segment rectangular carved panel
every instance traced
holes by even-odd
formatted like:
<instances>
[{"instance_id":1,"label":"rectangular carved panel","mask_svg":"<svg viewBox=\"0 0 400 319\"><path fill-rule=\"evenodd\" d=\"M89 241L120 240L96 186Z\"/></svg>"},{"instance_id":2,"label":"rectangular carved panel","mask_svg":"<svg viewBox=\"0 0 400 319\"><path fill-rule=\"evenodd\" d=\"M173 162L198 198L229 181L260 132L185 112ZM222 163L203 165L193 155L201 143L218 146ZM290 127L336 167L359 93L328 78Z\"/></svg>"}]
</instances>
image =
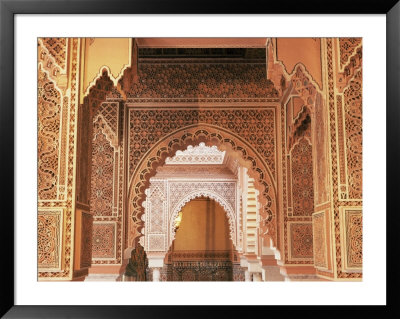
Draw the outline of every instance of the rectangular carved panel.
<instances>
[{"instance_id":1,"label":"rectangular carved panel","mask_svg":"<svg viewBox=\"0 0 400 319\"><path fill-rule=\"evenodd\" d=\"M290 249L289 254L290 258L299 259L313 259L313 238L312 223L306 222L291 222L289 226L290 232L289 234L290 238Z\"/></svg>"},{"instance_id":2,"label":"rectangular carved panel","mask_svg":"<svg viewBox=\"0 0 400 319\"><path fill-rule=\"evenodd\" d=\"M362 258L363 254L362 245L362 212L360 208L341 208L342 222L343 227L342 231L344 251L343 252L344 257L343 270L344 272L360 271L362 268Z\"/></svg>"},{"instance_id":3,"label":"rectangular carved panel","mask_svg":"<svg viewBox=\"0 0 400 319\"><path fill-rule=\"evenodd\" d=\"M39 271L61 271L61 252L62 234L63 208L53 208L52 209L40 210L38 213L38 265Z\"/></svg>"},{"instance_id":4,"label":"rectangular carved panel","mask_svg":"<svg viewBox=\"0 0 400 319\"><path fill-rule=\"evenodd\" d=\"M327 267L327 258L326 235L326 230L325 211L313 214L313 233L314 267L326 269Z\"/></svg>"},{"instance_id":5,"label":"rectangular carved panel","mask_svg":"<svg viewBox=\"0 0 400 319\"><path fill-rule=\"evenodd\" d=\"M149 234L148 237L149 237L148 246L148 251L164 251L166 250L165 245L165 235L163 234Z\"/></svg>"},{"instance_id":6,"label":"rectangular carved panel","mask_svg":"<svg viewBox=\"0 0 400 319\"><path fill-rule=\"evenodd\" d=\"M115 222L97 222L95 221L93 225L92 251L92 259L109 258L115 258L116 251L115 247L116 239L116 226Z\"/></svg>"},{"instance_id":7,"label":"rectangular carved panel","mask_svg":"<svg viewBox=\"0 0 400 319\"><path fill-rule=\"evenodd\" d=\"M93 219L92 215L88 213L82 212L81 229L81 247L80 264L81 268L89 267L91 266L92 252L92 235L93 223Z\"/></svg>"}]
</instances>

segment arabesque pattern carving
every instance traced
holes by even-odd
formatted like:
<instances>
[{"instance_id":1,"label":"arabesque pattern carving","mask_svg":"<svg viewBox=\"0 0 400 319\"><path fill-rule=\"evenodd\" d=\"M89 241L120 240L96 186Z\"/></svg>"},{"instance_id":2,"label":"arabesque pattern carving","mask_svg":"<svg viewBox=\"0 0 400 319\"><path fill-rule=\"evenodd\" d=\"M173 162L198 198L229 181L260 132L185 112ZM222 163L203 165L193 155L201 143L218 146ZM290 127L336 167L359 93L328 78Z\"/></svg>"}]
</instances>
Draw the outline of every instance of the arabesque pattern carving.
<instances>
[{"instance_id":1,"label":"arabesque pattern carving","mask_svg":"<svg viewBox=\"0 0 400 319\"><path fill-rule=\"evenodd\" d=\"M236 182L214 182L192 181L189 182L169 182L169 191L170 195L169 210L171 214L177 210L177 205L188 195L194 192L199 196L203 196L201 192L211 192L217 194L226 201L230 206L224 208L230 211L235 211L236 195Z\"/></svg>"},{"instance_id":2,"label":"arabesque pattern carving","mask_svg":"<svg viewBox=\"0 0 400 319\"><path fill-rule=\"evenodd\" d=\"M60 123L61 101L61 95L52 81L48 79L47 73L39 69L38 88L38 196L39 200L53 200L57 199L58 170L58 166L60 135Z\"/></svg>"},{"instance_id":3,"label":"arabesque pattern carving","mask_svg":"<svg viewBox=\"0 0 400 319\"><path fill-rule=\"evenodd\" d=\"M75 139L75 132L77 124L78 96L78 86L79 76L78 71L80 43L78 38L72 38L70 41L72 46L70 61L71 61L70 84L70 91L68 119L66 127L65 134L68 144L66 152L67 163L66 164L66 182L65 186L66 192L65 216L64 221L63 236L62 267L61 271L47 271L39 272L39 279L56 278L71 279L72 273L71 256L73 252L72 241L72 230L74 219L72 203L73 201L74 175L75 152L76 148ZM44 207L48 204L39 201L39 207ZM55 204L53 203L47 205L50 206Z\"/></svg>"},{"instance_id":4,"label":"arabesque pattern carving","mask_svg":"<svg viewBox=\"0 0 400 319\"><path fill-rule=\"evenodd\" d=\"M314 110L314 106L316 101L316 97L318 93L317 85L314 84L311 77L305 69L303 65L299 64L296 68L291 78L292 86L293 84L292 93L294 95L299 95L308 109L312 111Z\"/></svg>"},{"instance_id":5,"label":"arabesque pattern carving","mask_svg":"<svg viewBox=\"0 0 400 319\"><path fill-rule=\"evenodd\" d=\"M290 223L291 241L291 258L308 258L313 259L313 244L312 223Z\"/></svg>"},{"instance_id":6,"label":"arabesque pattern carving","mask_svg":"<svg viewBox=\"0 0 400 319\"><path fill-rule=\"evenodd\" d=\"M66 63L66 52L67 38L42 38L43 43L49 52L54 58L59 66L63 69L65 69Z\"/></svg>"},{"instance_id":7,"label":"arabesque pattern carving","mask_svg":"<svg viewBox=\"0 0 400 319\"><path fill-rule=\"evenodd\" d=\"M329 197L328 184L328 180L327 173L329 165L327 158L327 141L328 137L327 132L327 120L326 103L315 106L315 126L314 141L316 149L315 155L314 164L316 168L316 172L315 176L318 178L314 182L316 187L315 188L314 197L316 198L315 203L318 204L328 201Z\"/></svg>"},{"instance_id":8,"label":"arabesque pattern carving","mask_svg":"<svg viewBox=\"0 0 400 319\"><path fill-rule=\"evenodd\" d=\"M340 54L340 66L342 67L347 64L347 63L352 55L353 55L354 51L361 43L362 38L339 38Z\"/></svg>"},{"instance_id":9,"label":"arabesque pattern carving","mask_svg":"<svg viewBox=\"0 0 400 319\"><path fill-rule=\"evenodd\" d=\"M314 198L313 177L312 148L307 139L303 137L294 147L291 153L292 166L291 164L292 172L292 181L293 215L296 216L311 216L314 211Z\"/></svg>"},{"instance_id":10,"label":"arabesque pattern carving","mask_svg":"<svg viewBox=\"0 0 400 319\"><path fill-rule=\"evenodd\" d=\"M224 160L225 151L219 151L215 145L211 147L207 146L203 143L198 144L200 145L194 147L190 145L185 151L179 151L171 158L166 158L166 164L222 164Z\"/></svg>"},{"instance_id":11,"label":"arabesque pattern carving","mask_svg":"<svg viewBox=\"0 0 400 319\"><path fill-rule=\"evenodd\" d=\"M327 268L327 259L326 261L327 253L326 249L325 220L325 212L321 212L313 215L313 240L314 262L314 266L322 268Z\"/></svg>"},{"instance_id":12,"label":"arabesque pattern carving","mask_svg":"<svg viewBox=\"0 0 400 319\"><path fill-rule=\"evenodd\" d=\"M100 130L98 131L94 130L94 138L92 144L92 163L91 186L91 197L90 204L91 213L95 216L112 216L113 196L113 180L114 158L114 150L107 139L105 134Z\"/></svg>"},{"instance_id":13,"label":"arabesque pattern carving","mask_svg":"<svg viewBox=\"0 0 400 319\"><path fill-rule=\"evenodd\" d=\"M126 88L128 98L235 98L239 97L244 98L278 97L278 92L274 87L272 82L266 78L266 68L264 63L209 63L202 63L179 61L172 63L147 63L143 61L139 64L138 72L139 82L133 82L129 88Z\"/></svg>"},{"instance_id":14,"label":"arabesque pattern carving","mask_svg":"<svg viewBox=\"0 0 400 319\"><path fill-rule=\"evenodd\" d=\"M360 211L347 210L345 213L346 235L346 243L347 263L346 268L362 268L362 259L363 255L362 244L363 240L362 229L362 212Z\"/></svg>"},{"instance_id":15,"label":"arabesque pattern carving","mask_svg":"<svg viewBox=\"0 0 400 319\"><path fill-rule=\"evenodd\" d=\"M360 69L350 82L349 87L344 92L344 101L346 137L347 168L348 170L347 174L348 178L348 193L350 199L362 199L362 73Z\"/></svg>"},{"instance_id":16,"label":"arabesque pattern carving","mask_svg":"<svg viewBox=\"0 0 400 319\"><path fill-rule=\"evenodd\" d=\"M362 273L347 273L342 271L343 267L341 240L341 225L339 209L339 190L338 175L339 175L337 162L338 156L338 152L336 142L337 135L336 128L337 119L336 118L336 110L334 86L333 57L332 38L326 39L327 51L328 77L329 119L329 126L331 151L332 179L333 212L334 216L334 237L336 250L334 251L335 255L337 272L336 273L337 278L362 278ZM362 202L360 201L341 201L340 206L355 206L362 207Z\"/></svg>"},{"instance_id":17,"label":"arabesque pattern carving","mask_svg":"<svg viewBox=\"0 0 400 319\"><path fill-rule=\"evenodd\" d=\"M115 233L116 231L114 222L106 223L108 222L94 222L93 227L92 252L92 258L115 258Z\"/></svg>"},{"instance_id":18,"label":"arabesque pattern carving","mask_svg":"<svg viewBox=\"0 0 400 319\"><path fill-rule=\"evenodd\" d=\"M50 268L59 268L60 266L61 243L62 219L62 214L58 209L53 211L39 211L38 216L38 265L39 271L43 270L47 270Z\"/></svg>"},{"instance_id":19,"label":"arabesque pattern carving","mask_svg":"<svg viewBox=\"0 0 400 319\"><path fill-rule=\"evenodd\" d=\"M168 238L168 245L170 245L175 237L175 233L174 222L180 210L191 200L200 197L207 197L216 200L225 210L228 216L230 231L230 235L233 242L236 246L236 217L235 213L236 209L236 181L217 181L207 182L199 180L183 181L172 181L167 178L164 180L158 180L151 179L150 187L146 191L147 197L144 204L145 208L145 216L140 219L145 220L145 233L147 237L145 244L146 249L161 251L166 251L165 239Z\"/></svg>"},{"instance_id":20,"label":"arabesque pattern carving","mask_svg":"<svg viewBox=\"0 0 400 319\"><path fill-rule=\"evenodd\" d=\"M101 104L101 103L105 101L108 95L112 95L115 91L115 87L106 70L104 70L101 76L96 80L95 84L90 87L89 92L85 98L85 102L94 110L98 110L97 109Z\"/></svg>"},{"instance_id":21,"label":"arabesque pattern carving","mask_svg":"<svg viewBox=\"0 0 400 319\"><path fill-rule=\"evenodd\" d=\"M168 281L232 281L233 277L232 268L232 262L224 260L207 260L205 261L177 261L173 262L169 265L169 276Z\"/></svg>"},{"instance_id":22,"label":"arabesque pattern carving","mask_svg":"<svg viewBox=\"0 0 400 319\"><path fill-rule=\"evenodd\" d=\"M101 114L103 118L111 130L114 135L117 136L118 134L118 116L119 118L118 109L118 103L116 102L103 102L98 109L98 110L97 114Z\"/></svg>"},{"instance_id":23,"label":"arabesque pattern carving","mask_svg":"<svg viewBox=\"0 0 400 319\"><path fill-rule=\"evenodd\" d=\"M275 240L276 233L275 214L276 210L275 191L271 178L268 172L268 168L263 160L263 157L254 152L253 148L239 138L233 136L225 130L221 128L216 129L212 126L205 126L196 125L186 127L165 138L146 155L146 160L142 160L131 180L130 199L129 213L132 219L128 219L129 223L129 231L126 238L128 245L141 235L140 231L143 226L141 218L143 211L142 203L144 199L144 191L147 187L150 176L155 173L154 167L162 164L165 157L173 155L177 149L182 150L194 143L204 142L219 146L222 145L227 145L243 160L250 164L250 174L252 174L260 191L260 196L259 198L261 207L260 216L260 230L263 235ZM130 111L133 113L137 111Z\"/></svg>"},{"instance_id":24,"label":"arabesque pattern carving","mask_svg":"<svg viewBox=\"0 0 400 319\"><path fill-rule=\"evenodd\" d=\"M144 154L158 141L163 137L177 129L190 125L204 123L223 127L239 135L247 141L265 160L272 174L275 175L275 138L274 111L271 109L257 109L235 110L230 109L216 110L197 110L185 109L181 110L171 109L159 110L156 109L152 110L134 110L130 111L130 129L129 160L130 176L132 176L134 170Z\"/></svg>"},{"instance_id":25,"label":"arabesque pattern carving","mask_svg":"<svg viewBox=\"0 0 400 319\"><path fill-rule=\"evenodd\" d=\"M82 229L81 234L81 246L80 267L82 268L89 267L91 266L92 254L92 239L93 217L92 215L88 213L82 212L82 220L81 225Z\"/></svg>"}]
</instances>

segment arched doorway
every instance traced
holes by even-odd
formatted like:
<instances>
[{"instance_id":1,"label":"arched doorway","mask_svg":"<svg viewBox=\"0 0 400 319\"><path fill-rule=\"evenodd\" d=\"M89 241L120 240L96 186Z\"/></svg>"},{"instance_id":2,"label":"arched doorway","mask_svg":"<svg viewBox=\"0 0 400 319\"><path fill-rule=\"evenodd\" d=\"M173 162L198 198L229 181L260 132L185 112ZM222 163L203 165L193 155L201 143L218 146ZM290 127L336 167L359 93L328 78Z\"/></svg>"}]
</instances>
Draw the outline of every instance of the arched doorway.
<instances>
[{"instance_id":1,"label":"arched doorway","mask_svg":"<svg viewBox=\"0 0 400 319\"><path fill-rule=\"evenodd\" d=\"M129 183L129 190L127 208L128 215L126 219L128 224L125 236L125 244L127 248L139 237L143 235L142 229L144 225L142 216L144 212L144 208L143 203L146 198L145 190L147 189L150 183L150 178L156 174L156 169L164 164L167 157L172 156L178 151L185 150L188 145L195 145L203 142L207 145L215 145L221 150L227 151L231 156L237 159L240 164L248 169L248 173L254 180L255 186L260 192L258 198L260 202L260 225L261 229L260 234L268 245L276 245L276 213L277 209L276 190L275 182L267 161L257 151L253 146L240 136L223 128L207 124L196 124L179 129L159 140L146 154L137 164L137 167L133 173Z\"/></svg>"},{"instance_id":2,"label":"arched doorway","mask_svg":"<svg viewBox=\"0 0 400 319\"><path fill-rule=\"evenodd\" d=\"M166 256L167 278L168 281L233 281L234 247L229 232L229 222L223 207L214 200L203 196L191 200L182 208L175 220L175 228L174 226L175 237L169 251Z\"/></svg>"}]
</instances>

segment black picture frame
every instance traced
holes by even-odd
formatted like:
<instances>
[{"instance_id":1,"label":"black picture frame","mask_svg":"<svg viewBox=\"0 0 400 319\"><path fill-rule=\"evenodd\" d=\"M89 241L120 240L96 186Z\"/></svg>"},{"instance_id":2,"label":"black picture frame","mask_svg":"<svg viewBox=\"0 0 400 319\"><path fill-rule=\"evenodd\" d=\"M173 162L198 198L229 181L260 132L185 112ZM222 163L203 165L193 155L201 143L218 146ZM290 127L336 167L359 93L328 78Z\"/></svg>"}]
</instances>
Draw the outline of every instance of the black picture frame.
<instances>
[{"instance_id":1,"label":"black picture frame","mask_svg":"<svg viewBox=\"0 0 400 319\"><path fill-rule=\"evenodd\" d=\"M275 305L262 310L266 316L279 315L312 316L318 312L324 315L347 317L365 315L380 316L385 318L399 317L398 305L399 295L396 291L399 286L399 274L394 271L395 259L397 250L395 232L398 225L398 207L396 200L398 189L396 185L398 177L400 122L399 124L400 92L400 19L400 3L396 0L385 1L361 0L346 1L340 0L319 1L313 0L305 2L296 1L282 2L263 1L258 2L250 0L240 3L216 1L185 1L139 0L135 1L121 0L104 0L100 1L88 0L55 0L49 1L31 0L0 0L0 138L2 154L0 158L0 174L3 187L2 192L2 221L3 229L0 233L2 246L1 279L1 315L6 318L155 318L170 316L189 318L232 315L245 317L260 310L260 306L83 306L29 306L15 305L14 270L14 246L8 243L14 243L14 176L15 172L14 137L14 21L15 14L158 14L385 14L387 23L386 34L386 52L387 96L386 117L387 151L386 155L387 197L386 209L387 231L387 305L371 307L367 306L319 306L307 307L293 306L282 308Z\"/></svg>"}]
</instances>

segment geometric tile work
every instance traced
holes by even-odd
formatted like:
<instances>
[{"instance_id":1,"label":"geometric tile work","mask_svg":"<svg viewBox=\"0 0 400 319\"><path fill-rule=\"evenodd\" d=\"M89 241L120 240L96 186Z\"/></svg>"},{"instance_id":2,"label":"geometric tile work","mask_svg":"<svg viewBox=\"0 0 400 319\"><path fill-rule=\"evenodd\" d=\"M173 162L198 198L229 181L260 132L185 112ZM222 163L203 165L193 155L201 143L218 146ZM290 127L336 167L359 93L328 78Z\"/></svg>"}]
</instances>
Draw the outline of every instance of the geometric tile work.
<instances>
[{"instance_id":1,"label":"geometric tile work","mask_svg":"<svg viewBox=\"0 0 400 319\"><path fill-rule=\"evenodd\" d=\"M115 258L115 251L116 253L115 244L115 235L116 231L115 226L116 226L114 222L106 223L108 222L93 222L93 230L92 253L92 258Z\"/></svg>"},{"instance_id":2,"label":"geometric tile work","mask_svg":"<svg viewBox=\"0 0 400 319\"><path fill-rule=\"evenodd\" d=\"M60 262L61 252L62 221L63 214L62 213L62 209L52 209L54 210L38 211L38 265L39 271L44 268L46 272L50 269L56 269L60 270L61 266Z\"/></svg>"},{"instance_id":3,"label":"geometric tile work","mask_svg":"<svg viewBox=\"0 0 400 319\"><path fill-rule=\"evenodd\" d=\"M294 258L313 258L313 242L312 223L300 223L294 222L290 224L290 235L291 241L290 239L291 257Z\"/></svg>"},{"instance_id":4,"label":"geometric tile work","mask_svg":"<svg viewBox=\"0 0 400 319\"><path fill-rule=\"evenodd\" d=\"M362 242L363 238L362 233L362 211L358 210L348 210L344 210L345 230L345 263L344 268L348 270L353 269L358 269L362 268L362 258L363 254L362 247Z\"/></svg>"},{"instance_id":5,"label":"geometric tile work","mask_svg":"<svg viewBox=\"0 0 400 319\"><path fill-rule=\"evenodd\" d=\"M327 258L326 260L327 254L326 244L325 225L325 212L321 212L313 214L313 234L314 266L320 268L327 268Z\"/></svg>"}]
</instances>

